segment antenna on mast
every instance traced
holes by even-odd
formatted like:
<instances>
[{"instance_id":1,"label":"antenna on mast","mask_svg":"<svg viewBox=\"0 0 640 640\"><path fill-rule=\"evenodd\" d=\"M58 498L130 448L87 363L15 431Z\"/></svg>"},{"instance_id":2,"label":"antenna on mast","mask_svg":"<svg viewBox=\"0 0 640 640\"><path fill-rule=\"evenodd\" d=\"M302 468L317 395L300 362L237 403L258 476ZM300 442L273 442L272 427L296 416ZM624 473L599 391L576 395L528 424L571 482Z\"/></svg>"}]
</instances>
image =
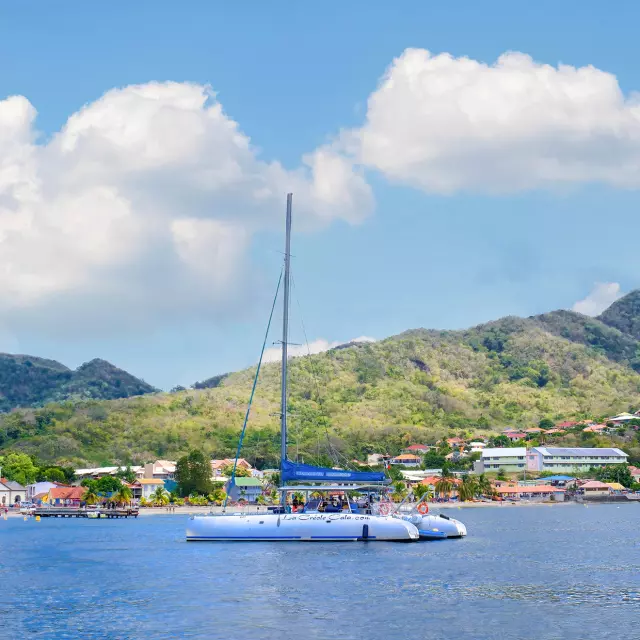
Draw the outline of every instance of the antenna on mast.
<instances>
[{"instance_id":1,"label":"antenna on mast","mask_svg":"<svg viewBox=\"0 0 640 640\"><path fill-rule=\"evenodd\" d=\"M283 473L287 457L287 402L288 398L287 389L288 331L289 309L290 275L290 251L291 229L292 207L292 193L287 194L286 215L286 232L285 247L283 311L282 350L281 412L281 478L285 476ZM283 507L286 500L286 493L282 492Z\"/></svg>"}]
</instances>

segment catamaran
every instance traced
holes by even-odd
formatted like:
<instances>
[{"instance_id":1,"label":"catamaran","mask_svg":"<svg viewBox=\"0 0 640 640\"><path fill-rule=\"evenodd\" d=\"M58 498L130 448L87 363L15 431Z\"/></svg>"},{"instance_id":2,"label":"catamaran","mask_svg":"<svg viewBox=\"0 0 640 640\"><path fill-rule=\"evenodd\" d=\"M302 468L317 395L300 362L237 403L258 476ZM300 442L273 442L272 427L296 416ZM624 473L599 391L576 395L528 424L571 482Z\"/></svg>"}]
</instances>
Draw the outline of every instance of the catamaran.
<instances>
[{"instance_id":1,"label":"catamaran","mask_svg":"<svg viewBox=\"0 0 640 640\"><path fill-rule=\"evenodd\" d=\"M420 536L418 529L412 522L389 514L388 510L377 508L372 497L375 489L382 489L386 481L385 474L380 472L354 471L318 467L289 460L287 454L287 406L288 396L287 379L291 225L292 211L292 194L287 194L283 292L283 307L280 422L281 427L280 476L280 505L269 512L257 513L226 513L226 503L222 514L192 515L188 522L186 534L187 541L417 541ZM306 501L300 506L288 506L288 495L306 493ZM353 499L354 492L362 495L364 490L372 498L361 505ZM259 364L245 420L245 428L259 372ZM241 434L236 462L242 442ZM233 486L236 468L230 482ZM305 483L293 486L287 482Z\"/></svg>"}]
</instances>

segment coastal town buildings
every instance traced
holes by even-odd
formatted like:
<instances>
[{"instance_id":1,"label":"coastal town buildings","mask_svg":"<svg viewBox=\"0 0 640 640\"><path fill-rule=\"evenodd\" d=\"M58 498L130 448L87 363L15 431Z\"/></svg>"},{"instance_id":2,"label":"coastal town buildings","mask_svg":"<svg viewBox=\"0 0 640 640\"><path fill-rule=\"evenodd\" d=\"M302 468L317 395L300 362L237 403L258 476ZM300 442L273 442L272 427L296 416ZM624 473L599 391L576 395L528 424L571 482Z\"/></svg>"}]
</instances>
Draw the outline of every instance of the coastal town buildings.
<instances>
[{"instance_id":1,"label":"coastal town buildings","mask_svg":"<svg viewBox=\"0 0 640 640\"><path fill-rule=\"evenodd\" d=\"M409 467L417 467L421 465L422 461L422 457L414 454L401 454L395 457L390 460L390 464L395 465L401 465Z\"/></svg>"},{"instance_id":2,"label":"coastal town buildings","mask_svg":"<svg viewBox=\"0 0 640 640\"><path fill-rule=\"evenodd\" d=\"M564 502L566 490L557 486L547 485L541 485L529 486L516 483L510 484L506 483L502 486L499 486L495 489L498 495L504 498L511 498L520 500L539 501L552 500L558 502Z\"/></svg>"},{"instance_id":3,"label":"coastal town buildings","mask_svg":"<svg viewBox=\"0 0 640 640\"><path fill-rule=\"evenodd\" d=\"M407 453L419 455L423 455L430 451L434 447L430 447L426 445L420 444L413 444L403 449L402 453Z\"/></svg>"},{"instance_id":4,"label":"coastal town buildings","mask_svg":"<svg viewBox=\"0 0 640 640\"><path fill-rule=\"evenodd\" d=\"M137 481L140 486L140 497L148 500L155 491L159 488L165 488L165 480L158 478L143 478Z\"/></svg>"},{"instance_id":5,"label":"coastal town buildings","mask_svg":"<svg viewBox=\"0 0 640 640\"><path fill-rule=\"evenodd\" d=\"M511 447L507 448L485 448L481 453L480 459L474 463L474 471L477 473L482 473L502 470L507 473L512 472L521 472L526 469L526 461L527 451L525 447Z\"/></svg>"},{"instance_id":6,"label":"coastal town buildings","mask_svg":"<svg viewBox=\"0 0 640 640\"><path fill-rule=\"evenodd\" d=\"M24 501L26 498L26 488L19 483L5 478L0 478L0 505L5 506L9 506Z\"/></svg>"},{"instance_id":7,"label":"coastal town buildings","mask_svg":"<svg viewBox=\"0 0 640 640\"><path fill-rule=\"evenodd\" d=\"M622 464L627 462L627 454L616 448L571 448L549 447L534 447L527 452L527 470L540 472L541 471L568 472L586 471L593 467L600 467L615 464Z\"/></svg>"},{"instance_id":8,"label":"coastal town buildings","mask_svg":"<svg viewBox=\"0 0 640 640\"><path fill-rule=\"evenodd\" d=\"M215 459L211 460L212 474L212 479L217 480L224 476L223 470L227 467L234 465L234 459L228 458L224 459ZM243 458L239 458L236 465L247 470L252 470L252 465L248 461Z\"/></svg>"},{"instance_id":9,"label":"coastal town buildings","mask_svg":"<svg viewBox=\"0 0 640 640\"><path fill-rule=\"evenodd\" d=\"M74 471L77 481L80 482L85 479L98 479L107 476L116 476L118 472L123 472L128 468L124 466L109 466L105 467L85 468L76 469ZM133 466L129 468L139 477L144 477L144 466Z\"/></svg>"},{"instance_id":10,"label":"coastal town buildings","mask_svg":"<svg viewBox=\"0 0 640 640\"><path fill-rule=\"evenodd\" d=\"M144 472L142 477L146 479L167 480L173 480L176 468L176 461L158 460L158 461L144 465Z\"/></svg>"},{"instance_id":11,"label":"coastal town buildings","mask_svg":"<svg viewBox=\"0 0 640 640\"><path fill-rule=\"evenodd\" d=\"M605 483L596 480L592 480L585 483L580 486L578 491L586 498L593 497L605 497L611 495L611 487Z\"/></svg>"},{"instance_id":12,"label":"coastal town buildings","mask_svg":"<svg viewBox=\"0 0 640 640\"><path fill-rule=\"evenodd\" d=\"M36 495L44 494L48 494L51 489L60 486L64 486L59 483L52 482L46 481L42 481L27 485L26 490L26 497L27 501L32 501Z\"/></svg>"},{"instance_id":13,"label":"coastal town buildings","mask_svg":"<svg viewBox=\"0 0 640 640\"><path fill-rule=\"evenodd\" d=\"M250 477L237 477L236 476L233 487L230 480L225 486L225 490L231 499L236 501L241 499L251 503L256 503L258 496L262 495L263 489L262 484L258 478Z\"/></svg>"},{"instance_id":14,"label":"coastal town buildings","mask_svg":"<svg viewBox=\"0 0 640 640\"><path fill-rule=\"evenodd\" d=\"M85 487L77 486L73 487L65 486L57 486L50 489L46 495L40 498L41 502L46 503L52 506L79 507L87 490Z\"/></svg>"}]
</instances>

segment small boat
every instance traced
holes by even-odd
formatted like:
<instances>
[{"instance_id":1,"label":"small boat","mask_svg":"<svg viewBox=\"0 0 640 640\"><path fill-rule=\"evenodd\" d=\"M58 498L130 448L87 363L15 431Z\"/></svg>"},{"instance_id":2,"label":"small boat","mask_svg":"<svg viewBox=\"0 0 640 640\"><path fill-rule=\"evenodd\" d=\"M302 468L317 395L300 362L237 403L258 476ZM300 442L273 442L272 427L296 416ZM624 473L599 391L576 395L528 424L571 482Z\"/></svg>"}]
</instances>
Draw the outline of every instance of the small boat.
<instances>
[{"instance_id":1,"label":"small boat","mask_svg":"<svg viewBox=\"0 0 640 640\"><path fill-rule=\"evenodd\" d=\"M414 524L418 530L421 539L428 540L455 538L461 538L467 536L467 530L465 525L460 521L440 513L435 514L431 513L422 514L417 512L409 514L403 514L399 516L402 520Z\"/></svg>"},{"instance_id":2,"label":"small boat","mask_svg":"<svg viewBox=\"0 0 640 640\"><path fill-rule=\"evenodd\" d=\"M186 541L417 541L419 537L418 529L412 522L391 516L374 514L371 509L362 511L348 498L348 492L364 485L384 486L387 481L385 473L341 470L318 467L287 460L287 372L290 269L290 253L292 194L287 195L285 255L284 253L282 356L280 420L281 424L281 449L280 456L281 470L280 505L269 511L249 513L193 515L189 519L186 532ZM330 506L307 500L300 511L289 506L287 495L303 491L310 495L317 492L337 492L340 502ZM239 442L236 463L240 454L240 449L262 360L261 355L254 380L254 384ZM291 486L286 482L303 482L303 485ZM235 463L231 486L235 477Z\"/></svg>"}]
</instances>

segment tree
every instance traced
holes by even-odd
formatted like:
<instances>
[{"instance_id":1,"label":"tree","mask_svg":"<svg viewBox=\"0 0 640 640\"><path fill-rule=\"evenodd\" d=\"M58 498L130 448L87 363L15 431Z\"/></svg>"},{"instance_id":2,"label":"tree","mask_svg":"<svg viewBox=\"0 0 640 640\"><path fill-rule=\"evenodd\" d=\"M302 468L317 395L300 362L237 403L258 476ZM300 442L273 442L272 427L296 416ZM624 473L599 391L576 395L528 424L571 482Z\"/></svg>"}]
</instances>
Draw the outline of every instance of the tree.
<instances>
[{"instance_id":1,"label":"tree","mask_svg":"<svg viewBox=\"0 0 640 640\"><path fill-rule=\"evenodd\" d=\"M65 483L67 480L65 473L61 468L57 467L51 467L47 468L41 468L38 473L37 477L37 481L45 481L52 482Z\"/></svg>"},{"instance_id":2,"label":"tree","mask_svg":"<svg viewBox=\"0 0 640 640\"><path fill-rule=\"evenodd\" d=\"M165 505L169 503L169 495L163 487L160 486L150 495L150 499L153 505L161 506Z\"/></svg>"},{"instance_id":3,"label":"tree","mask_svg":"<svg viewBox=\"0 0 640 640\"><path fill-rule=\"evenodd\" d=\"M431 491L428 485L418 484L413 487L413 494L418 501L424 500L428 501L431 497Z\"/></svg>"},{"instance_id":4,"label":"tree","mask_svg":"<svg viewBox=\"0 0 640 640\"><path fill-rule=\"evenodd\" d=\"M118 492L122 487L122 482L119 478L112 476L104 476L95 481L96 483L95 487L98 492L104 495Z\"/></svg>"},{"instance_id":5,"label":"tree","mask_svg":"<svg viewBox=\"0 0 640 640\"><path fill-rule=\"evenodd\" d=\"M474 498L478 491L478 484L477 480L473 476L466 475L462 477L462 481L459 487L459 495L461 501L469 501Z\"/></svg>"},{"instance_id":6,"label":"tree","mask_svg":"<svg viewBox=\"0 0 640 640\"><path fill-rule=\"evenodd\" d=\"M83 499L87 505L92 505L97 504L100 500L100 496L96 492L94 487L88 487L86 491L83 496Z\"/></svg>"},{"instance_id":7,"label":"tree","mask_svg":"<svg viewBox=\"0 0 640 640\"><path fill-rule=\"evenodd\" d=\"M180 495L184 497L194 493L202 495L207 495L212 491L211 470L211 464L209 459L202 451L196 450L191 450L189 454L179 459L176 464L175 477Z\"/></svg>"},{"instance_id":8,"label":"tree","mask_svg":"<svg viewBox=\"0 0 640 640\"><path fill-rule=\"evenodd\" d=\"M504 447L508 447L512 443L507 436L503 435L500 435L490 438L490 447L497 447L495 448Z\"/></svg>"},{"instance_id":9,"label":"tree","mask_svg":"<svg viewBox=\"0 0 640 640\"><path fill-rule=\"evenodd\" d=\"M236 466L235 475L237 477L251 477L251 473L249 469L246 469L244 466L238 465ZM223 475L230 478L233 473L233 464L223 466L221 470Z\"/></svg>"},{"instance_id":10,"label":"tree","mask_svg":"<svg viewBox=\"0 0 640 640\"><path fill-rule=\"evenodd\" d=\"M5 456L0 458L0 466L2 469L2 476L8 479L19 483L24 486L34 482L37 476L38 469L31 457L25 454L19 453L10 453Z\"/></svg>"},{"instance_id":11,"label":"tree","mask_svg":"<svg viewBox=\"0 0 640 640\"><path fill-rule=\"evenodd\" d=\"M634 482L633 478L630 472L628 464L615 464L598 468L595 475L597 480L604 482L617 482L628 488L631 487Z\"/></svg>"},{"instance_id":12,"label":"tree","mask_svg":"<svg viewBox=\"0 0 640 640\"><path fill-rule=\"evenodd\" d=\"M116 473L116 477L128 483L132 483L136 481L137 477L135 472L132 469L130 464L128 464L124 470L121 467Z\"/></svg>"},{"instance_id":13,"label":"tree","mask_svg":"<svg viewBox=\"0 0 640 640\"><path fill-rule=\"evenodd\" d=\"M506 481L507 479L506 473L504 469L501 467L500 467L497 474L496 479L502 481Z\"/></svg>"},{"instance_id":14,"label":"tree","mask_svg":"<svg viewBox=\"0 0 640 640\"><path fill-rule=\"evenodd\" d=\"M477 481L477 487L478 491L481 495L488 496L493 495L493 488L490 481L485 474L479 474Z\"/></svg>"},{"instance_id":15,"label":"tree","mask_svg":"<svg viewBox=\"0 0 640 640\"><path fill-rule=\"evenodd\" d=\"M112 496L112 500L118 504L129 504L133 498L133 494L130 488L124 485Z\"/></svg>"},{"instance_id":16,"label":"tree","mask_svg":"<svg viewBox=\"0 0 640 640\"><path fill-rule=\"evenodd\" d=\"M540 429L547 430L554 428L555 425L553 421L547 418L541 419L538 425Z\"/></svg>"},{"instance_id":17,"label":"tree","mask_svg":"<svg viewBox=\"0 0 640 640\"><path fill-rule=\"evenodd\" d=\"M391 499L395 502L400 502L404 499L407 494L406 486L403 482L399 481L398 482L394 482L393 486L394 490L391 495Z\"/></svg>"},{"instance_id":18,"label":"tree","mask_svg":"<svg viewBox=\"0 0 640 640\"><path fill-rule=\"evenodd\" d=\"M434 451L430 451L422 457L422 469L434 469L441 468L445 462L445 457L439 454Z\"/></svg>"}]
</instances>

